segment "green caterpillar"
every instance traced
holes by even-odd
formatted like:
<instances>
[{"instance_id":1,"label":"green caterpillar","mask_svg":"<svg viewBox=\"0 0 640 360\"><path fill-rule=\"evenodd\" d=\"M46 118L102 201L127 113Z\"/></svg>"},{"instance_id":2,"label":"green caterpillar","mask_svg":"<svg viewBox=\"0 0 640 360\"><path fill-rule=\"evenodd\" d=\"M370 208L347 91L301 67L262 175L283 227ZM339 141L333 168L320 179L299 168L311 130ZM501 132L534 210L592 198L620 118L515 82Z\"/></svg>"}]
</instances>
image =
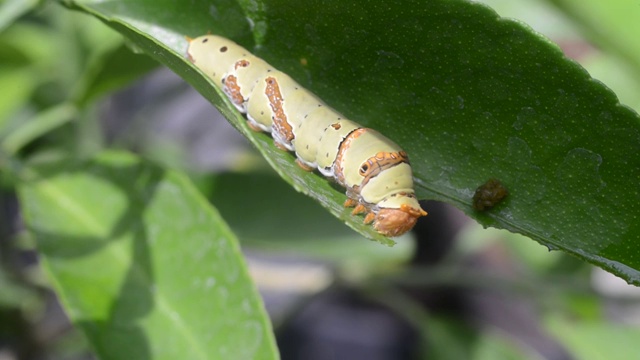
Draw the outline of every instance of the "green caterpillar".
<instances>
[{"instance_id":1,"label":"green caterpillar","mask_svg":"<svg viewBox=\"0 0 640 360\"><path fill-rule=\"evenodd\" d=\"M225 38L213 35L207 35L189 40L188 59L225 92L237 109L246 115L249 125L252 129L271 133L276 146L282 149L295 152L298 165L309 171L317 170L325 176L331 178L347 189L345 207L354 207L353 214L367 213L363 222L372 224L378 232L386 236L398 236L410 230L415 224L418 218L427 214L420 206L415 195L411 168L407 154L396 144L376 131L366 128L346 118L289 77L235 43Z\"/></svg>"}]
</instances>

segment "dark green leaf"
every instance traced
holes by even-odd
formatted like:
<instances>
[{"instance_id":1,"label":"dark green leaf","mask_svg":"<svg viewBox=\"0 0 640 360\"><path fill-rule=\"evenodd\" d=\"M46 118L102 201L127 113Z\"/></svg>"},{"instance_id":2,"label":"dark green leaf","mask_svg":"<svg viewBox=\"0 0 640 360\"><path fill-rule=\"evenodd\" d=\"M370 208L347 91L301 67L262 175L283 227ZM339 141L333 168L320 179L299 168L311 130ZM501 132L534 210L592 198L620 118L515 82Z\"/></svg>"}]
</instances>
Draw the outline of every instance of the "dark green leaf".
<instances>
[{"instance_id":1,"label":"dark green leaf","mask_svg":"<svg viewBox=\"0 0 640 360\"><path fill-rule=\"evenodd\" d=\"M229 108L222 95L184 59L186 44L183 35L196 36L209 31L232 38L286 72L350 118L378 130L404 147L412 159L419 197L441 200L454 204L483 225L504 228L524 234L552 248L564 250L607 269L636 284L640 284L640 156L640 121L637 114L620 105L612 92L563 55L557 46L516 22L502 19L485 6L461 1L398 2L288 1L253 2L203 1L112 1L70 0L65 3L95 15L125 35L140 48L184 77L217 106L242 133L248 136L279 173L296 188L311 195L361 233L375 237L370 227L363 226L340 207L344 196L318 176L307 174L295 167L292 155L276 151L267 135L250 133L239 114ZM510 196L491 210L480 214L470 207L474 190L493 177L506 186Z\"/></svg>"}]
</instances>

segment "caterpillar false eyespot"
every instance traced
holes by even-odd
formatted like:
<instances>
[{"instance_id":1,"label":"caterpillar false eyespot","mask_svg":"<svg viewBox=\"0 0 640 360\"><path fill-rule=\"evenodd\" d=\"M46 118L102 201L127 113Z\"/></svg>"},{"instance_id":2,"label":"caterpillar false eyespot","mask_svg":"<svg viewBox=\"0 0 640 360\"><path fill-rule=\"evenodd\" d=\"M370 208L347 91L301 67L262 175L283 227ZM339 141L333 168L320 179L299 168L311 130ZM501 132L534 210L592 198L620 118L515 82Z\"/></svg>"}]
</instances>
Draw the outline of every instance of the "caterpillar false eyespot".
<instances>
[{"instance_id":1,"label":"caterpillar false eyespot","mask_svg":"<svg viewBox=\"0 0 640 360\"><path fill-rule=\"evenodd\" d=\"M325 176L334 179L346 189L345 207L354 207L353 215L366 212L365 223L371 223L378 232L386 236L399 236L412 228L419 217L427 214L420 206L414 193L412 173L407 154L398 145L379 133L349 120L286 75L230 40L214 35L206 35L189 40L187 57L226 94L235 107L246 116L249 125L252 130L270 132L277 147L295 152L298 164L304 169L310 171L316 169Z\"/></svg>"},{"instance_id":2,"label":"caterpillar false eyespot","mask_svg":"<svg viewBox=\"0 0 640 360\"><path fill-rule=\"evenodd\" d=\"M478 211L484 211L489 209L501 202L504 198L508 196L508 190L499 180L492 178L476 189L473 198L473 208Z\"/></svg>"}]
</instances>

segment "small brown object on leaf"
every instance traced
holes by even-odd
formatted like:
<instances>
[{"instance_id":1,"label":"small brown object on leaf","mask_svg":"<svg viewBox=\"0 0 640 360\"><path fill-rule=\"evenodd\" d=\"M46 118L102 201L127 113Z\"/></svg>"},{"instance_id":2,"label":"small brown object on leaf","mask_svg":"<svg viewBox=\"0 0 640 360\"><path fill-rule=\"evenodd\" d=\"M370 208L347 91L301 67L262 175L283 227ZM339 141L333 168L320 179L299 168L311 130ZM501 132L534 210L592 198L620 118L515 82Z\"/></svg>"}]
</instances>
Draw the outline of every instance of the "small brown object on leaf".
<instances>
[{"instance_id":1,"label":"small brown object on leaf","mask_svg":"<svg viewBox=\"0 0 640 360\"><path fill-rule=\"evenodd\" d=\"M473 199L473 208L478 211L484 211L493 207L502 201L507 197L509 193L507 189L498 179L492 178L476 189Z\"/></svg>"}]
</instances>

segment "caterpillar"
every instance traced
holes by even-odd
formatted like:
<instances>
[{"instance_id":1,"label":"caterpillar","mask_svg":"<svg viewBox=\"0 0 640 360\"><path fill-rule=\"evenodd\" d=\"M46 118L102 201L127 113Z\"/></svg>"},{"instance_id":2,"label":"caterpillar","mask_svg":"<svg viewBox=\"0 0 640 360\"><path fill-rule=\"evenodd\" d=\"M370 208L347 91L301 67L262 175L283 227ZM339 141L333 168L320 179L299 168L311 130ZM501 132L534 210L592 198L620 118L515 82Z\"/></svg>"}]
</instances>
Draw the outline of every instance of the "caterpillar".
<instances>
[{"instance_id":1,"label":"caterpillar","mask_svg":"<svg viewBox=\"0 0 640 360\"><path fill-rule=\"evenodd\" d=\"M364 127L346 118L303 87L286 74L277 70L239 45L223 37L212 35L188 38L187 58L221 89L240 112L246 115L248 125L252 130L270 132L277 148L295 152L297 164L306 171L318 170L324 177L332 178L346 189L345 207L353 207L352 215L366 213L364 224L373 224L374 229L385 236L398 236L410 230L419 218L428 214L420 207L414 192L412 172L407 153L389 139L374 130Z\"/></svg>"}]
</instances>

